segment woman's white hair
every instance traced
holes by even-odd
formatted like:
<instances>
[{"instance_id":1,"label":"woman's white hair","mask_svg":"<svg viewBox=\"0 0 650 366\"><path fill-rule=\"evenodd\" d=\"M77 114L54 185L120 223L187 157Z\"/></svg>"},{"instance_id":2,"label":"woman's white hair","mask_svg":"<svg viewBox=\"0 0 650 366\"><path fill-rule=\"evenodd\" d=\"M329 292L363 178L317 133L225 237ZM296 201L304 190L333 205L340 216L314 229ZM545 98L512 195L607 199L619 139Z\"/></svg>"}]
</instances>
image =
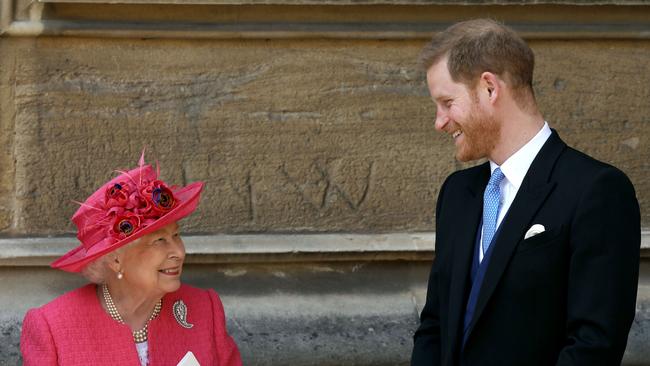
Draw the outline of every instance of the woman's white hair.
<instances>
[{"instance_id":1,"label":"woman's white hair","mask_svg":"<svg viewBox=\"0 0 650 366\"><path fill-rule=\"evenodd\" d=\"M139 238L127 244L94 260L85 266L81 271L81 275L91 282L97 284L104 284L109 276L114 275L114 273L108 265L117 253L124 251L130 247L135 245L140 242L140 238Z\"/></svg>"},{"instance_id":2,"label":"woman's white hair","mask_svg":"<svg viewBox=\"0 0 650 366\"><path fill-rule=\"evenodd\" d=\"M88 280L93 283L98 284L104 284L108 275L111 271L108 265L109 260L112 258L112 253L108 253L96 259L88 264L82 269L81 274Z\"/></svg>"}]
</instances>

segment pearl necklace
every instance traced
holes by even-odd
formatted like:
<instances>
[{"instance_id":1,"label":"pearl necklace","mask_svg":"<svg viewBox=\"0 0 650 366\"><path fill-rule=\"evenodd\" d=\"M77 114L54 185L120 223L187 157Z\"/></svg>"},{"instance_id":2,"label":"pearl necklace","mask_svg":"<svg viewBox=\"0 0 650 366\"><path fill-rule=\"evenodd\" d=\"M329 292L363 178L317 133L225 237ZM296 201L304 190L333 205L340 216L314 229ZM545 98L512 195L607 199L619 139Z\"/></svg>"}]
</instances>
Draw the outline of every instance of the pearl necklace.
<instances>
[{"instance_id":1,"label":"pearl necklace","mask_svg":"<svg viewBox=\"0 0 650 366\"><path fill-rule=\"evenodd\" d=\"M156 304L154 308L153 312L147 321L142 329L138 330L132 332L135 343L141 343L147 341L148 337L148 328L149 322L155 318L160 312L162 305L162 300L159 300ZM115 320L122 324L125 323L118 311L109 292L106 284L102 284L102 290L103 296L109 315Z\"/></svg>"}]
</instances>

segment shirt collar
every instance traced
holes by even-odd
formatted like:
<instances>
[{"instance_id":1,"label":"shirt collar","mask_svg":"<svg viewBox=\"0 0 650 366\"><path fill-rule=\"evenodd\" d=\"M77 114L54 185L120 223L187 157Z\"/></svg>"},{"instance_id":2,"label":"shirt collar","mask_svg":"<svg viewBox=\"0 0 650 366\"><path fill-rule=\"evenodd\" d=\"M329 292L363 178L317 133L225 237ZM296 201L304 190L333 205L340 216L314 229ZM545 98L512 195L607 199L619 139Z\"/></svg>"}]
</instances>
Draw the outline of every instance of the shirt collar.
<instances>
[{"instance_id":1,"label":"shirt collar","mask_svg":"<svg viewBox=\"0 0 650 366\"><path fill-rule=\"evenodd\" d=\"M510 157L500 166L490 160L490 167L492 173L496 168L500 168L507 180L517 189L519 189L528 170L534 159L546 141L550 136L552 132L546 121L545 121L543 126L534 137Z\"/></svg>"}]
</instances>

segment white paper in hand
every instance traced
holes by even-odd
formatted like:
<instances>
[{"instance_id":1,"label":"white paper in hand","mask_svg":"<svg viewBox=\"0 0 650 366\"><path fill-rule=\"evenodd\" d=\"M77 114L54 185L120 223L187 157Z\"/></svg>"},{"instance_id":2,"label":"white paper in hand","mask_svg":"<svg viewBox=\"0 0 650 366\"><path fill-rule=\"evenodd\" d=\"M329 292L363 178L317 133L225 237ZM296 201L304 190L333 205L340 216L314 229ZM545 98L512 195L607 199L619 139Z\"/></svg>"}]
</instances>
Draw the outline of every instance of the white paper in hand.
<instances>
[{"instance_id":1,"label":"white paper in hand","mask_svg":"<svg viewBox=\"0 0 650 366\"><path fill-rule=\"evenodd\" d=\"M198 361L191 351L188 351L187 353L181 360L177 365L178 366L200 366L200 365Z\"/></svg>"}]
</instances>

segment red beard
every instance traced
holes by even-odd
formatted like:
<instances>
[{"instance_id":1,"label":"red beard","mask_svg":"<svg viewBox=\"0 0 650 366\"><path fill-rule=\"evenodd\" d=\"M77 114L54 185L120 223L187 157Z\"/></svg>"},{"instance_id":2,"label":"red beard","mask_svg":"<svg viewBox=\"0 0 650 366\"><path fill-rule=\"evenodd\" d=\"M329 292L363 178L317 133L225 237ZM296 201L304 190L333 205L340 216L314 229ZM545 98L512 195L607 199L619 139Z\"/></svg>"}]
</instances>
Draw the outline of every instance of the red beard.
<instances>
[{"instance_id":1,"label":"red beard","mask_svg":"<svg viewBox=\"0 0 650 366\"><path fill-rule=\"evenodd\" d=\"M486 158L494 149L499 140L501 132L499 123L492 117L479 110L478 105L475 103L467 119L462 125L462 136L458 137L463 141L456 147L456 159L463 162Z\"/></svg>"}]
</instances>

